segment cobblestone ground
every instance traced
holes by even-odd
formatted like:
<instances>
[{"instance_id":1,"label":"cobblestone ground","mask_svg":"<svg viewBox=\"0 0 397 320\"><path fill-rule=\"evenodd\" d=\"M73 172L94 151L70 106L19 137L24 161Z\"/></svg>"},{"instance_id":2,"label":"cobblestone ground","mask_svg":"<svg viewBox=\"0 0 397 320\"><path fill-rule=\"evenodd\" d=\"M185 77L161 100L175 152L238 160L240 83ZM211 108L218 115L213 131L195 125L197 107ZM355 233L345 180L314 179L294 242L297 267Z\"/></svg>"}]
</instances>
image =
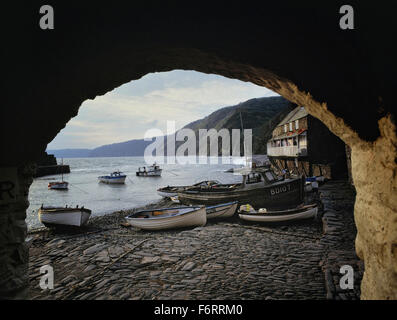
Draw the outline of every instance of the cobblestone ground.
<instances>
[{"instance_id":1,"label":"cobblestone ground","mask_svg":"<svg viewBox=\"0 0 397 320\"><path fill-rule=\"evenodd\" d=\"M326 225L330 236L324 235L321 220L309 220L287 225L262 225L242 222L237 217L221 221L209 221L205 227L181 230L150 232L120 226L126 211L102 217L94 218L84 233L72 234L31 234L30 249L30 299L255 299L355 299L356 293L340 295L328 285L338 280L340 275L333 273L339 266L338 250L343 252L349 262L357 262L352 254L354 237L351 230L341 228L335 231L330 225ZM41 275L39 269L47 263L54 268L54 290L40 290L39 283ZM326 184L324 198L331 213L338 212L329 200L330 194L342 186ZM351 215L353 198L342 205Z\"/></svg>"}]
</instances>

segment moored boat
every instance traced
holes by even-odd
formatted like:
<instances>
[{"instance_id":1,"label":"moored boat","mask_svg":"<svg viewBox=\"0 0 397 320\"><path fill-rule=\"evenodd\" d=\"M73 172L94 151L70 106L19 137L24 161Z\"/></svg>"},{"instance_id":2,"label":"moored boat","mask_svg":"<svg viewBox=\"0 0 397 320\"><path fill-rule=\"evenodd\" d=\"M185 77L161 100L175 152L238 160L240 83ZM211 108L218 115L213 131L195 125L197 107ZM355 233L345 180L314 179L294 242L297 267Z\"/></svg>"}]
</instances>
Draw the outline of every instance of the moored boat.
<instances>
[{"instance_id":1,"label":"moored boat","mask_svg":"<svg viewBox=\"0 0 397 320\"><path fill-rule=\"evenodd\" d=\"M132 226L146 230L158 230L179 228L197 226L204 226L207 220L205 206L184 206L181 207L158 209L140 211L126 217L126 221Z\"/></svg>"},{"instance_id":2,"label":"moored boat","mask_svg":"<svg viewBox=\"0 0 397 320\"><path fill-rule=\"evenodd\" d=\"M161 176L162 170L155 162L152 166L144 167L139 167L137 172L136 173L137 176L148 177L154 177Z\"/></svg>"},{"instance_id":3,"label":"moored boat","mask_svg":"<svg viewBox=\"0 0 397 320\"><path fill-rule=\"evenodd\" d=\"M189 188L202 187L200 186L206 187L218 184L220 184L220 182L216 180L204 180L206 181L201 181L195 184L187 186L169 186L161 188L158 189L157 192L159 195L165 198L169 198L177 196L177 195L179 191L188 190Z\"/></svg>"},{"instance_id":4,"label":"moored boat","mask_svg":"<svg viewBox=\"0 0 397 320\"><path fill-rule=\"evenodd\" d=\"M68 182L64 181L57 181L55 182L49 182L48 187L48 189L59 190L67 190L68 188Z\"/></svg>"},{"instance_id":5,"label":"moored boat","mask_svg":"<svg viewBox=\"0 0 397 320\"><path fill-rule=\"evenodd\" d=\"M71 226L80 227L85 225L88 221L92 211L83 207L79 208L57 207L50 207L52 206L44 207L42 206L38 211L38 217L40 222L47 226Z\"/></svg>"},{"instance_id":6,"label":"moored boat","mask_svg":"<svg viewBox=\"0 0 397 320\"><path fill-rule=\"evenodd\" d=\"M103 176L99 176L98 179L101 182L111 184L121 184L125 183L126 175L119 171L115 171L109 175Z\"/></svg>"},{"instance_id":7,"label":"moored boat","mask_svg":"<svg viewBox=\"0 0 397 320\"><path fill-rule=\"evenodd\" d=\"M207 219L218 218L223 218L232 217L236 211L238 204L237 200L233 202L220 204L219 205L209 206L206 207Z\"/></svg>"},{"instance_id":8,"label":"moored boat","mask_svg":"<svg viewBox=\"0 0 397 320\"><path fill-rule=\"evenodd\" d=\"M61 177L61 181L49 182L48 185L48 189L59 190L68 190L68 186L69 184L68 182L63 180L63 173L62 171ZM62 166L63 164L63 158L62 160Z\"/></svg>"},{"instance_id":9,"label":"moored boat","mask_svg":"<svg viewBox=\"0 0 397 320\"><path fill-rule=\"evenodd\" d=\"M182 204L190 205L191 204L197 204L212 205L226 202L237 201L240 203L250 203L256 207L265 207L270 209L291 208L295 207L303 202L304 194L304 179L300 177L296 178L290 178L286 179L277 177L269 167L264 169L250 169L246 172L241 172L243 179L242 183L228 184L218 184L206 187L201 186L178 191L178 198Z\"/></svg>"},{"instance_id":10,"label":"moored boat","mask_svg":"<svg viewBox=\"0 0 397 320\"><path fill-rule=\"evenodd\" d=\"M281 210L274 210L270 211L262 209L258 211L252 210L238 210L239 216L242 220L260 222L278 222L296 220L311 218L315 218L318 212L318 208L316 204L311 205L299 206L293 209Z\"/></svg>"}]
</instances>

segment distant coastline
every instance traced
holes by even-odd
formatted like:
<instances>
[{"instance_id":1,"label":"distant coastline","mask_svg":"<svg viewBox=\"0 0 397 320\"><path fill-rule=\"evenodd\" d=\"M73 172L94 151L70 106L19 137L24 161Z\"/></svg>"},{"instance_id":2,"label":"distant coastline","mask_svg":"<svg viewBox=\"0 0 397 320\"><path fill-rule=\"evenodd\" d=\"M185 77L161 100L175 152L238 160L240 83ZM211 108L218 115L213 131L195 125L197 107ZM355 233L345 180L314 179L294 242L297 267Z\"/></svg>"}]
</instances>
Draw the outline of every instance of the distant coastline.
<instances>
[{"instance_id":1,"label":"distant coastline","mask_svg":"<svg viewBox=\"0 0 397 320\"><path fill-rule=\"evenodd\" d=\"M217 130L224 129L241 129L240 114L242 114L245 129L249 128L252 129L253 139L253 154L266 154L266 143L274 128L278 123L288 112L292 110L292 104L287 100L279 96L275 97L268 97L251 99L234 106L224 107L212 113L208 116L202 119L193 121L184 127L191 129L196 132L200 129L209 129L213 128ZM80 158L103 157L119 157L144 156L145 148L153 142L142 139L135 139L123 142L110 144L91 149L83 148L51 149L47 149L47 154L52 154L57 158Z\"/></svg>"}]
</instances>

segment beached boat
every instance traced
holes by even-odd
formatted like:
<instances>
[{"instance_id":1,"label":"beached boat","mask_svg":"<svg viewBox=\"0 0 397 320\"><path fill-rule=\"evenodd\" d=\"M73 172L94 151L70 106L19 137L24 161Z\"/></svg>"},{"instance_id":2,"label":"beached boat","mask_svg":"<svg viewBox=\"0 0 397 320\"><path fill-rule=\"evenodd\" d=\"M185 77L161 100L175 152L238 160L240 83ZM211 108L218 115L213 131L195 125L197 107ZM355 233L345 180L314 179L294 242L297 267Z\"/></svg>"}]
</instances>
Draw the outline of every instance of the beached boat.
<instances>
[{"instance_id":1,"label":"beached boat","mask_svg":"<svg viewBox=\"0 0 397 320\"><path fill-rule=\"evenodd\" d=\"M237 200L233 202L220 204L218 205L210 206L206 207L206 209L207 219L218 218L223 218L232 217L236 211L238 204Z\"/></svg>"},{"instance_id":2,"label":"beached boat","mask_svg":"<svg viewBox=\"0 0 397 320\"><path fill-rule=\"evenodd\" d=\"M292 209L275 211L275 210L270 211L263 209L259 209L259 211L251 210L238 210L239 216L242 220L260 222L278 222L313 218L317 216L318 208L316 204L301 206Z\"/></svg>"},{"instance_id":3,"label":"beached boat","mask_svg":"<svg viewBox=\"0 0 397 320\"><path fill-rule=\"evenodd\" d=\"M162 170L155 162L152 166L144 167L139 167L137 172L136 173L137 176L150 177L152 177L161 176Z\"/></svg>"},{"instance_id":4,"label":"beached boat","mask_svg":"<svg viewBox=\"0 0 397 320\"><path fill-rule=\"evenodd\" d=\"M125 218L130 225L141 229L150 230L158 230L198 226L204 226L207 220L205 206L183 206L185 207L166 208L140 211L128 216Z\"/></svg>"},{"instance_id":5,"label":"beached boat","mask_svg":"<svg viewBox=\"0 0 397 320\"><path fill-rule=\"evenodd\" d=\"M217 184L220 184L220 182L216 180L204 180L206 181L201 181L195 184L187 186L169 186L161 188L158 189L157 192L159 195L165 198L169 198L177 196L178 192L184 190L191 188L203 186L205 187Z\"/></svg>"},{"instance_id":6,"label":"beached boat","mask_svg":"<svg viewBox=\"0 0 397 320\"><path fill-rule=\"evenodd\" d=\"M99 176L98 179L101 182L111 184L121 184L125 183L126 175L119 171L115 171L109 175L103 176Z\"/></svg>"},{"instance_id":7,"label":"beached boat","mask_svg":"<svg viewBox=\"0 0 397 320\"><path fill-rule=\"evenodd\" d=\"M38 211L38 217L40 222L47 226L73 226L80 227L85 225L88 221L92 211L83 207L79 208L57 207L50 207L52 206L44 207L42 206Z\"/></svg>"},{"instance_id":8,"label":"beached boat","mask_svg":"<svg viewBox=\"0 0 397 320\"><path fill-rule=\"evenodd\" d=\"M235 201L239 201L239 203L250 203L256 207L265 207L271 209L286 209L295 207L303 202L304 194L304 180L302 177L285 179L281 177L277 177L273 171L269 168L263 168L261 169L250 169L246 172L240 171L243 176L243 180L241 183L229 184L219 184L208 186L201 186L178 191L178 198L181 203L186 205L197 204L211 205Z\"/></svg>"}]
</instances>

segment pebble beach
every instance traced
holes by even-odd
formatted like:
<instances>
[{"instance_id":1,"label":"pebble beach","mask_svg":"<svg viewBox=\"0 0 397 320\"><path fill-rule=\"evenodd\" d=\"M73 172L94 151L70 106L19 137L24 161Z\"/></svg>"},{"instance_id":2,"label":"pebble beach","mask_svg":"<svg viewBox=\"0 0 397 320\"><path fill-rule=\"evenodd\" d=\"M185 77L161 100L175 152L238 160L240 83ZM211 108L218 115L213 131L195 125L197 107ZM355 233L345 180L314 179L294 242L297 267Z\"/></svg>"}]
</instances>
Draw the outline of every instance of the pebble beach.
<instances>
[{"instance_id":1,"label":"pebble beach","mask_svg":"<svg viewBox=\"0 0 397 320\"><path fill-rule=\"evenodd\" d=\"M237 216L223 220L209 220L205 227L149 232L126 226L124 217L136 210L170 206L171 202L163 200L137 209L120 211L92 218L84 230L72 232L56 232L44 228L29 231L28 240L30 259L29 265L30 299L37 300L92 300L125 300L222 299L226 300L315 299L356 300L360 295L360 283L364 269L354 250L355 229L353 213L355 194L351 186L345 181L329 181L320 187L319 196L323 205L323 210L318 218L285 224L263 224L243 222ZM341 289L339 285L341 265L351 265L354 270L354 289ZM54 289L41 290L40 285L40 267L44 265L51 265L54 271Z\"/></svg>"}]
</instances>

